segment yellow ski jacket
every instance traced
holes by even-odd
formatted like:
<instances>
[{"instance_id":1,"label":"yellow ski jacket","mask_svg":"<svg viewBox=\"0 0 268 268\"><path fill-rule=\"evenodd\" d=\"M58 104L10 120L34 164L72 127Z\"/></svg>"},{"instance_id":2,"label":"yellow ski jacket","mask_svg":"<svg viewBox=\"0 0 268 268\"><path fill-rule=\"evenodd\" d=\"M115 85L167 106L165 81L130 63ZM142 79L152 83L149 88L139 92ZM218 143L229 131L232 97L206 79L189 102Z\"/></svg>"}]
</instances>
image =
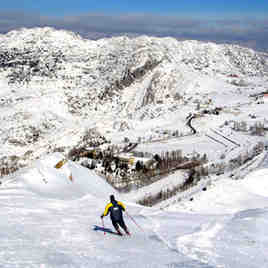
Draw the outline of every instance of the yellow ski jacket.
<instances>
[{"instance_id":1,"label":"yellow ski jacket","mask_svg":"<svg viewBox=\"0 0 268 268\"><path fill-rule=\"evenodd\" d=\"M103 216L107 216L110 211L110 208L114 206L112 202L111 202L107 204L104 211ZM117 203L121 208L122 206L122 210L125 211L126 209L125 205L121 202L119 201L117 201Z\"/></svg>"}]
</instances>

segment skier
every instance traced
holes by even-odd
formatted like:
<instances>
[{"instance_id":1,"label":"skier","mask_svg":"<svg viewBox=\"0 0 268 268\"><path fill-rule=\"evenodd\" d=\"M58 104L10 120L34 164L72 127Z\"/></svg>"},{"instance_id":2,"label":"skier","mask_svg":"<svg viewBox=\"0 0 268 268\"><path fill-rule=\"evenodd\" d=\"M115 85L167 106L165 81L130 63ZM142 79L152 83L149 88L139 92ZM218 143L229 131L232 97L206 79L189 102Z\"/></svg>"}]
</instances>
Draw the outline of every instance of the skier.
<instances>
[{"instance_id":1,"label":"skier","mask_svg":"<svg viewBox=\"0 0 268 268\"><path fill-rule=\"evenodd\" d=\"M110 212L110 216L112 223L118 234L119 235L124 235L120 232L119 227L119 226L124 229L125 233L129 235L131 235L130 234L127 227L124 222L123 215L122 211L125 211L126 209L125 205L121 202L116 200L115 199L114 195L112 195L111 194L110 199L111 202L106 205L104 212L101 216L101 218L108 215Z\"/></svg>"}]
</instances>

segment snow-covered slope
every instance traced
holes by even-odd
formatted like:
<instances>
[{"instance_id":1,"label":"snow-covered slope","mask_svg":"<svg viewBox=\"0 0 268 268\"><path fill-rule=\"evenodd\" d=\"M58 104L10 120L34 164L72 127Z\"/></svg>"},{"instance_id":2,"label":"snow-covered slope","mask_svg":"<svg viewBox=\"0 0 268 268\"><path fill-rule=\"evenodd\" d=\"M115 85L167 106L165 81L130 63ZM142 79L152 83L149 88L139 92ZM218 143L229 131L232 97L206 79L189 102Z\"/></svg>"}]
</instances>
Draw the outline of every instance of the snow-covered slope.
<instances>
[{"instance_id":1,"label":"snow-covered slope","mask_svg":"<svg viewBox=\"0 0 268 268\"><path fill-rule=\"evenodd\" d=\"M267 208L268 202L268 195L263 190L268 188L267 177L267 169L263 169L250 174L244 181L232 181L232 185L226 180L220 186L210 187L201 198L197 197L192 202L195 208L189 213L177 207L172 207L173 212L138 206L128 201L127 196L122 197L116 193L116 197L126 204L128 213L135 221L139 227L125 214L125 220L132 234L130 237L126 236L120 237L94 230L95 226L103 226L99 217L108 201L111 190L110 186L87 170L69 161L59 169L53 167L62 156L58 154L51 154L34 163L33 168L27 168L5 179L0 189L0 240L0 266L5 268L22 267L44 267L48 268L77 267L108 267L112 268L123 267L167 267L204 268L215 267L238 268L242 266L248 268L266 267L268 262L267 256L268 238L267 226L268 218ZM108 217L104 219L105 227L113 228ZM69 174L73 174L73 181L69 180ZM213 208L217 209L217 213L213 213ZM191 208L184 202L185 207Z\"/></svg>"},{"instance_id":2,"label":"snow-covered slope","mask_svg":"<svg viewBox=\"0 0 268 268\"><path fill-rule=\"evenodd\" d=\"M94 173L94 172L69 161L63 165L60 169L55 169L55 164L61 161L64 156L58 153L52 155L48 155L40 159L33 164L33 168L21 175L21 177L25 185L28 189L41 195L48 197L59 199L76 199L84 196L90 193L95 197L103 197L104 195L108 195L116 191L102 179ZM40 190L40 184L42 185Z\"/></svg>"},{"instance_id":3,"label":"snow-covered slope","mask_svg":"<svg viewBox=\"0 0 268 268\"><path fill-rule=\"evenodd\" d=\"M237 46L189 41L180 42L171 38L156 38L144 36L131 39L126 37L111 38L95 41L85 40L71 32L55 30L51 28L36 28L13 31L0 37L0 118L1 122L0 137L1 148L0 157L15 156L20 158L19 166L23 166L30 160L35 159L45 153L60 149L66 152L81 141L84 131L90 128L95 128L109 139L119 143L127 136L133 141L157 135L157 129L166 128L185 134L190 131L185 124L186 115L195 110L197 105L207 108L218 106L231 110L237 105L249 102L248 96L253 93L263 91L267 84L267 55ZM199 126L199 131L208 124L204 120ZM217 121L219 125L226 121L226 116Z\"/></svg>"}]
</instances>

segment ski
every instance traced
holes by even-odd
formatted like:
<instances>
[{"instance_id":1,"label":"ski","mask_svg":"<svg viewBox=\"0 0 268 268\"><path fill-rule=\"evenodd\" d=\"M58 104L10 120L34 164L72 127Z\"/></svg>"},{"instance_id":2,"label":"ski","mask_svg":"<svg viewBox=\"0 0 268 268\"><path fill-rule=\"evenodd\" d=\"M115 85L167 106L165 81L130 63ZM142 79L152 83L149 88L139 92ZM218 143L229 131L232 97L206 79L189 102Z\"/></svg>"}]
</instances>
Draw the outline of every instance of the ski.
<instances>
[{"instance_id":1,"label":"ski","mask_svg":"<svg viewBox=\"0 0 268 268\"><path fill-rule=\"evenodd\" d=\"M123 234L120 235L120 234L114 231L109 228L102 227L97 225L94 225L93 228L94 231L99 231L104 232L105 235L106 233L115 235L119 236L123 236Z\"/></svg>"}]
</instances>

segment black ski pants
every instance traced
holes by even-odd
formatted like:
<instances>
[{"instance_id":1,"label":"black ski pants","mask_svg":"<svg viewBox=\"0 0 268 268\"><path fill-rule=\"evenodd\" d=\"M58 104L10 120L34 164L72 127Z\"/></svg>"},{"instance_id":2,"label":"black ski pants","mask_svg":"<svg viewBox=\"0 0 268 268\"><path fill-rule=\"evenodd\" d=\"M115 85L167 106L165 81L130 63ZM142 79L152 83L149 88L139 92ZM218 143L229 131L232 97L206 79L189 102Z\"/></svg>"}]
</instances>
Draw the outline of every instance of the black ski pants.
<instances>
[{"instance_id":1,"label":"black ski pants","mask_svg":"<svg viewBox=\"0 0 268 268\"><path fill-rule=\"evenodd\" d=\"M123 231L127 231L127 227L124 222L123 218L122 218L118 220L112 219L111 218L112 222L112 223L115 229L118 230L119 228L119 226L125 230Z\"/></svg>"}]
</instances>

